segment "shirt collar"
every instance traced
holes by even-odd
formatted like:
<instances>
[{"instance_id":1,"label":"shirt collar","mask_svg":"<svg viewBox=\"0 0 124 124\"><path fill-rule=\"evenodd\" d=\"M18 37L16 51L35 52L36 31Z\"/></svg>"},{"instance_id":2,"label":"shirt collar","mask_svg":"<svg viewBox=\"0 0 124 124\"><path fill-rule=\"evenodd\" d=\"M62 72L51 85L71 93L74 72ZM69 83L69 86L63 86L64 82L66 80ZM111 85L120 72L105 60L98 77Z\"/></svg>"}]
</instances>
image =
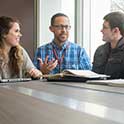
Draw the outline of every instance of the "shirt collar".
<instances>
[{"instance_id":1,"label":"shirt collar","mask_svg":"<svg viewBox=\"0 0 124 124\"><path fill-rule=\"evenodd\" d=\"M118 43L116 47L120 47L124 45L124 37L120 38L120 40L118 42Z\"/></svg>"},{"instance_id":2,"label":"shirt collar","mask_svg":"<svg viewBox=\"0 0 124 124\"><path fill-rule=\"evenodd\" d=\"M57 45L53 39L52 43L51 43L54 48L60 49ZM65 41L63 45L62 44L62 49L65 49L67 46L69 41Z\"/></svg>"}]
</instances>

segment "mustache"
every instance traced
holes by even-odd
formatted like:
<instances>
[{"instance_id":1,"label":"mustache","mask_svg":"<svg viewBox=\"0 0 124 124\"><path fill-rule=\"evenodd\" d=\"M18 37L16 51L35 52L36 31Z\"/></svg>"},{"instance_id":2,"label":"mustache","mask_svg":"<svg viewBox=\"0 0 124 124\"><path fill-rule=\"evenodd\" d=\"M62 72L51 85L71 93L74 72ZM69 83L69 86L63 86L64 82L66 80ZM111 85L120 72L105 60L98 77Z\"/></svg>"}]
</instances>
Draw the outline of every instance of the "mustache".
<instances>
[{"instance_id":1,"label":"mustache","mask_svg":"<svg viewBox=\"0 0 124 124\"><path fill-rule=\"evenodd\" d=\"M63 35L68 35L65 33L61 33L60 36Z\"/></svg>"}]
</instances>

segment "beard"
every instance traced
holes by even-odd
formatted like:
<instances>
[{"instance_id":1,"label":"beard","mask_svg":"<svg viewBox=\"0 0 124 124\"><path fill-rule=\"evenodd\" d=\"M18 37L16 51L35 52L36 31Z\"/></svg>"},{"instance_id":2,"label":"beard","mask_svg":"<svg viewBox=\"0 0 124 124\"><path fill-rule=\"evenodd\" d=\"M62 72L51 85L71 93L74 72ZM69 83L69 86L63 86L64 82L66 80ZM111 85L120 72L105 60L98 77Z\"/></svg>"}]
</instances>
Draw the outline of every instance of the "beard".
<instances>
[{"instance_id":1,"label":"beard","mask_svg":"<svg viewBox=\"0 0 124 124\"><path fill-rule=\"evenodd\" d=\"M64 33L62 33L62 35L61 33L57 39L61 42L61 43L66 41L68 39L68 35Z\"/></svg>"}]
</instances>

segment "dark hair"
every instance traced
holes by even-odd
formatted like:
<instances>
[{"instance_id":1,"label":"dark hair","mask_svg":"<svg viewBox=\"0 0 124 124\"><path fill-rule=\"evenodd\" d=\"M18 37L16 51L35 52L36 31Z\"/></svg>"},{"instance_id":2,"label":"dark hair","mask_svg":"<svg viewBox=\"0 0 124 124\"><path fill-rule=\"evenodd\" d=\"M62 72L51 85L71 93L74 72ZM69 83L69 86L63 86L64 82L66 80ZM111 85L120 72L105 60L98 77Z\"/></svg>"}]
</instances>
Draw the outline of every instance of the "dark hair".
<instances>
[{"instance_id":1,"label":"dark hair","mask_svg":"<svg viewBox=\"0 0 124 124\"><path fill-rule=\"evenodd\" d=\"M116 27L118 27L121 33L121 35L123 35L124 37L124 13L120 12L112 12L108 14L103 18L103 19L108 22L109 22L110 28L112 29Z\"/></svg>"},{"instance_id":2,"label":"dark hair","mask_svg":"<svg viewBox=\"0 0 124 124\"><path fill-rule=\"evenodd\" d=\"M52 16L51 21L51 26L53 26L55 21L56 17L59 17L63 16L68 18L68 19L70 18L66 15L62 13L56 13L56 14Z\"/></svg>"}]
</instances>

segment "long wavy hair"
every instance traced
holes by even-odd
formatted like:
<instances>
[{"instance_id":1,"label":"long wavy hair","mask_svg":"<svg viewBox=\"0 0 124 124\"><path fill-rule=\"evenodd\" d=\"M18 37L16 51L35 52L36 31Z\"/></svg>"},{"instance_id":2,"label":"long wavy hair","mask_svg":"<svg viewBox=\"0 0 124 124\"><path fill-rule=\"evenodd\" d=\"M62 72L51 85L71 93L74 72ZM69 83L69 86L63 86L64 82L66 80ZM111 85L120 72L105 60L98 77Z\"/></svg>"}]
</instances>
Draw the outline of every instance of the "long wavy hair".
<instances>
[{"instance_id":1,"label":"long wavy hair","mask_svg":"<svg viewBox=\"0 0 124 124\"><path fill-rule=\"evenodd\" d=\"M20 67L22 65L23 61L22 49L20 45L15 46L10 49L9 54L10 55L6 55L5 49L3 48L5 48L4 43L5 38L3 37L9 33L9 31L12 27L15 22L19 24L20 26L20 24L19 20L18 20L14 18L3 16L1 16L0 19L0 58L2 58L5 63L7 60L7 56L9 56L9 60L8 64L11 71L12 71L12 75L17 74L19 75Z\"/></svg>"}]
</instances>

